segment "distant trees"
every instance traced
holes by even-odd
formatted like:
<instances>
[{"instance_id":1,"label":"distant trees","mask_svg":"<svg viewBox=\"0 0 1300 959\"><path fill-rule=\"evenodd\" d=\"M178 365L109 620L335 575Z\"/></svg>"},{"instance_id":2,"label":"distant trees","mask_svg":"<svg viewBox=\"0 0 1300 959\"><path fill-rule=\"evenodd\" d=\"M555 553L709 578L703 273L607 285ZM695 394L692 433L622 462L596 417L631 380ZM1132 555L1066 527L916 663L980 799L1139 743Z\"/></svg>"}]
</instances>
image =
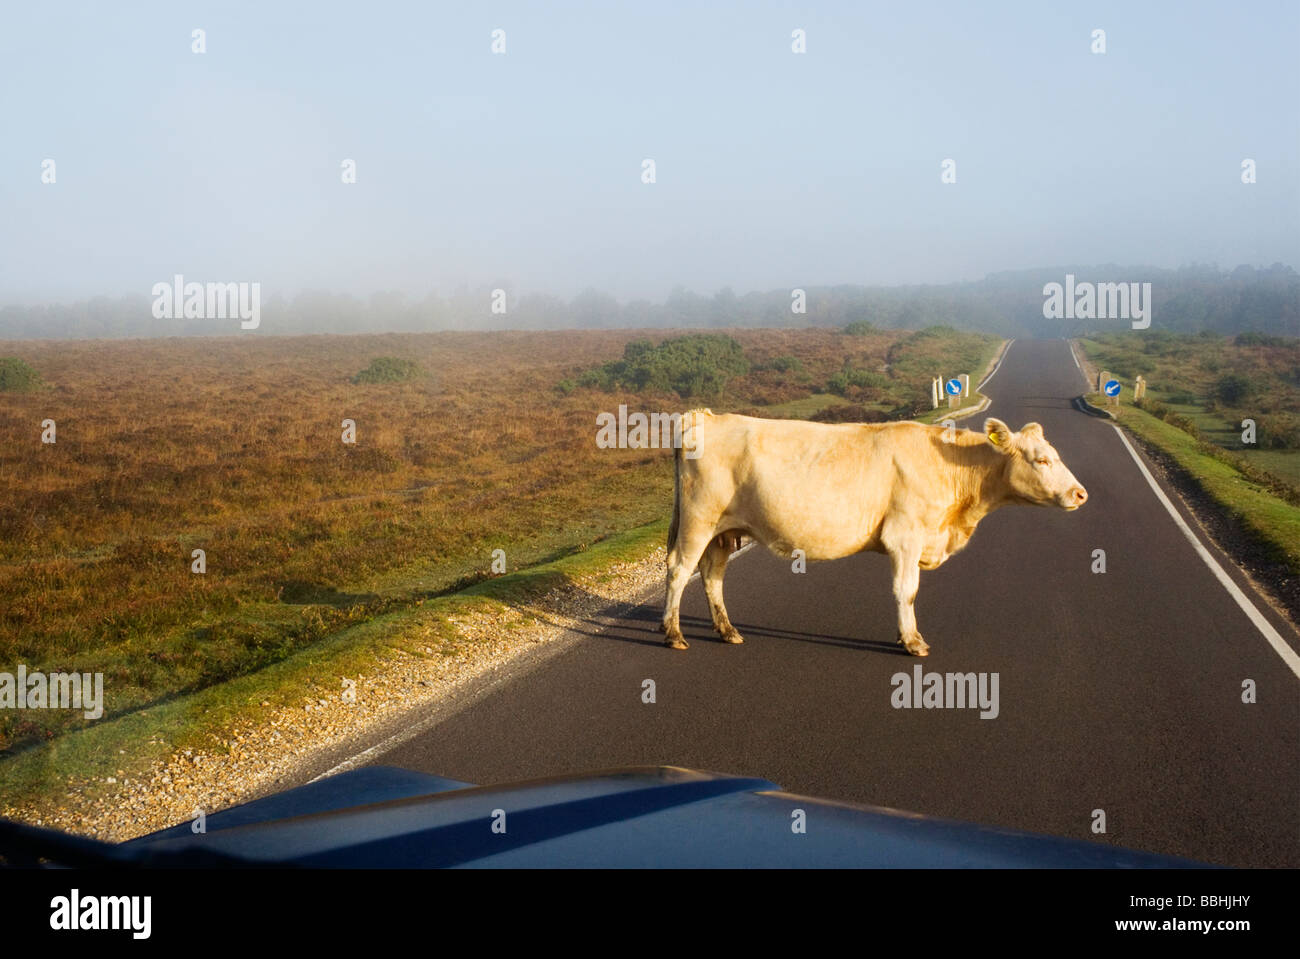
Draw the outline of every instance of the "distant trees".
<instances>
[{"instance_id":1,"label":"distant trees","mask_svg":"<svg viewBox=\"0 0 1300 959\"><path fill-rule=\"evenodd\" d=\"M1169 270L1109 265L1093 267L1067 266L990 274L981 281L925 286L878 286L846 285L806 287L807 313L792 313L790 288L737 293L728 287L706 296L678 286L659 304L640 299L622 305L611 295L589 287L569 300L548 293L515 291L503 279L498 285L508 291L509 312L493 314L488 308L493 287L463 288L447 295L431 294L418 301L389 291L362 298L306 290L290 300L273 293L263 299L261 331L273 335L474 329L801 327L841 328L848 335L867 335L874 329L922 329L941 326L1013 336L1074 336L1092 332L1131 330L1129 319L1083 320L1044 318L1042 286L1072 273L1078 282L1151 282L1153 328L1143 334L1208 331L1245 337L1242 344L1269 345L1271 338L1300 336L1300 274L1280 263L1261 270L1246 265L1228 272L1204 265ZM204 335L238 335L228 323L196 318L156 319L145 295L116 298L99 297L68 305L0 307L0 339Z\"/></svg>"}]
</instances>

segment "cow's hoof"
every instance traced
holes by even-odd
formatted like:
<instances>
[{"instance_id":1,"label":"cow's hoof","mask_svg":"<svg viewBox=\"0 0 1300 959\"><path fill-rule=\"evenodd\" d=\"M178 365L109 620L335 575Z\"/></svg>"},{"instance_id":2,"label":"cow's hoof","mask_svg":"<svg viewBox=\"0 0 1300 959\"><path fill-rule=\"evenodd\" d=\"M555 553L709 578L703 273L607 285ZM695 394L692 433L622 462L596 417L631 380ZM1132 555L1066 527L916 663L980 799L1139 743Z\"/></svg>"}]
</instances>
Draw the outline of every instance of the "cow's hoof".
<instances>
[{"instance_id":1,"label":"cow's hoof","mask_svg":"<svg viewBox=\"0 0 1300 959\"><path fill-rule=\"evenodd\" d=\"M897 642L902 645L909 654L920 657L928 656L929 646L923 640L918 637L905 638L900 636Z\"/></svg>"},{"instance_id":2,"label":"cow's hoof","mask_svg":"<svg viewBox=\"0 0 1300 959\"><path fill-rule=\"evenodd\" d=\"M679 637L674 638L670 637L665 643L668 648L680 650L685 650L689 648L688 644L683 638Z\"/></svg>"},{"instance_id":3,"label":"cow's hoof","mask_svg":"<svg viewBox=\"0 0 1300 959\"><path fill-rule=\"evenodd\" d=\"M743 638L736 630L732 629L731 631L721 634L721 638L724 643L733 644L743 644Z\"/></svg>"}]
</instances>

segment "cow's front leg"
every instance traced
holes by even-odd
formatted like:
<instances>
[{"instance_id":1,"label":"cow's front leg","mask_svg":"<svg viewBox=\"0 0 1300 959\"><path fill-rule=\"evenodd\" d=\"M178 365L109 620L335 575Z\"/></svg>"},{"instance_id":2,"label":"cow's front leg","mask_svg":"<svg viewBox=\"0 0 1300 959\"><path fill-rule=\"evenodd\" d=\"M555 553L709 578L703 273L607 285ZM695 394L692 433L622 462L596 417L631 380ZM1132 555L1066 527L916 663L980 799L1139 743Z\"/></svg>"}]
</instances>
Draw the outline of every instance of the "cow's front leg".
<instances>
[{"instance_id":1,"label":"cow's front leg","mask_svg":"<svg viewBox=\"0 0 1300 959\"><path fill-rule=\"evenodd\" d=\"M911 654L917 656L927 656L929 648L917 628L914 604L919 587L920 569L919 564L922 551L921 539L916 536L909 536L889 548L893 569L893 591L898 607L899 642Z\"/></svg>"}]
</instances>

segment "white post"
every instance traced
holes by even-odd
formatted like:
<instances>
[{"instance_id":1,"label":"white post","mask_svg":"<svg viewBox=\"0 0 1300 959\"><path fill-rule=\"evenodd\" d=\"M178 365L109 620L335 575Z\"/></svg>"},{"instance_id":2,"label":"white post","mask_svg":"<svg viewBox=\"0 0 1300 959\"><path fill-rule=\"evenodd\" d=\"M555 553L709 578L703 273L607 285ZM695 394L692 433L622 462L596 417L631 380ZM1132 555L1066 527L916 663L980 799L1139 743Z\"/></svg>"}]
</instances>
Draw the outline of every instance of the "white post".
<instances>
[{"instance_id":1,"label":"white post","mask_svg":"<svg viewBox=\"0 0 1300 959\"><path fill-rule=\"evenodd\" d=\"M969 374L961 374L960 378L962 385L962 389L961 396L969 398L970 394L970 379Z\"/></svg>"},{"instance_id":2,"label":"white post","mask_svg":"<svg viewBox=\"0 0 1300 959\"><path fill-rule=\"evenodd\" d=\"M932 396L932 408L937 409L939 406L939 396L940 380L937 378L932 380L931 388Z\"/></svg>"}]
</instances>

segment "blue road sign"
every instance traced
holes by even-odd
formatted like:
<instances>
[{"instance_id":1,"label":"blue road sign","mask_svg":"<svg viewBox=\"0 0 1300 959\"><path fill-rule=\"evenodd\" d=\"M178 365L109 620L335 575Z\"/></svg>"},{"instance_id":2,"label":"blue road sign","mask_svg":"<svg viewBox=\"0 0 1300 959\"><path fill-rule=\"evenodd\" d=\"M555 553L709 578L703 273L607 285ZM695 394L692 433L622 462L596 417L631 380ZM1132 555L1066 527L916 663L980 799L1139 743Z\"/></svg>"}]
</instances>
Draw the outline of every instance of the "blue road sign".
<instances>
[{"instance_id":1,"label":"blue road sign","mask_svg":"<svg viewBox=\"0 0 1300 959\"><path fill-rule=\"evenodd\" d=\"M953 396L957 396L961 394L962 390L961 380L957 378L948 380L945 386L947 393Z\"/></svg>"},{"instance_id":2,"label":"blue road sign","mask_svg":"<svg viewBox=\"0 0 1300 959\"><path fill-rule=\"evenodd\" d=\"M1119 395L1121 388L1119 381L1111 379L1107 381L1104 386L1104 391L1107 396L1115 397Z\"/></svg>"}]
</instances>

